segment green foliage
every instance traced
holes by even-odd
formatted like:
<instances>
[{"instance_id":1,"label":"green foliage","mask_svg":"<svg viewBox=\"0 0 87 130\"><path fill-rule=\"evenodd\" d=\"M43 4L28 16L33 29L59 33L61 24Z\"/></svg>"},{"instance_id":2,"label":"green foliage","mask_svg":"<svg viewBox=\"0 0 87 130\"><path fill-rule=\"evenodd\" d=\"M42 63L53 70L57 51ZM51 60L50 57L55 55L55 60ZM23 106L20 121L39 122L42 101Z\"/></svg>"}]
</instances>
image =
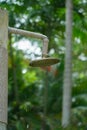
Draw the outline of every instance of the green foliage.
<instances>
[{"instance_id":1,"label":"green foliage","mask_svg":"<svg viewBox=\"0 0 87 130\"><path fill-rule=\"evenodd\" d=\"M19 50L13 46L15 42L23 38L20 36L14 36L9 37L9 41L8 50L9 54L8 67L9 72L8 79L9 80L8 89L9 94L8 97L8 130L39 130L44 127L48 130L63 130L61 126L62 98L63 71L64 69L64 52L65 48L64 44L65 32L65 0L61 1L62 0L45 0L47 1L41 0L12 0L4 1L6 0L1 0L0 7L8 10L9 16L9 26L20 28L31 31L42 33L48 36L49 40L50 40L49 45L49 51L48 53L52 56L57 57L61 59L59 64L50 68L50 71L46 70L42 68L32 68L28 66L31 55L30 53L26 55L23 50ZM69 128L63 129L66 130L81 130L86 129L86 124L87 118L86 117L87 109L86 111L87 105L87 87L86 89L87 83L86 79L87 75L87 49L86 45L87 39L86 41L87 32L86 27L87 29L87 18L86 14L87 10L87 2L84 3L82 0L73 0L74 5L73 14L74 14L73 21L73 70L72 74L73 78L73 82L72 105L72 124ZM32 39L33 43L37 39ZM39 48L42 45L39 43ZM28 57L30 58L25 58Z\"/></svg>"}]
</instances>

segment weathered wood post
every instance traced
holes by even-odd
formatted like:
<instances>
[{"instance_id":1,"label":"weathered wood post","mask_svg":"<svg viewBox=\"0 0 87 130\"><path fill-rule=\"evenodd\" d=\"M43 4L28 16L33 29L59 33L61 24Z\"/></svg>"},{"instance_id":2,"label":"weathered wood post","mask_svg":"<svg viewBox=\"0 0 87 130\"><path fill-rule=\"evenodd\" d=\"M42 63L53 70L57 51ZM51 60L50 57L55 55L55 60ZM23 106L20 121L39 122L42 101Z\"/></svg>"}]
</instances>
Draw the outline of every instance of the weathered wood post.
<instances>
[{"instance_id":1,"label":"weathered wood post","mask_svg":"<svg viewBox=\"0 0 87 130\"><path fill-rule=\"evenodd\" d=\"M8 93L7 95L8 88L7 85L8 87L8 57L7 50L8 34L8 15L6 10L0 9L0 130L6 130L7 118L7 102L8 96L7 97Z\"/></svg>"}]
</instances>

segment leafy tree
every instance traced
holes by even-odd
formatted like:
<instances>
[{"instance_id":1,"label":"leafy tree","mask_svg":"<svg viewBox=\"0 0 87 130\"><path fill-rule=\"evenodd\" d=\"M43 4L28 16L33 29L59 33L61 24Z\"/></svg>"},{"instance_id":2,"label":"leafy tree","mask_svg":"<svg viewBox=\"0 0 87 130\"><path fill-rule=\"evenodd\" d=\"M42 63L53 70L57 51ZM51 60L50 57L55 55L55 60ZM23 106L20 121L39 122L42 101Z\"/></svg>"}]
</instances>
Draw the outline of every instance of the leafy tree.
<instances>
[{"instance_id":1,"label":"leafy tree","mask_svg":"<svg viewBox=\"0 0 87 130\"><path fill-rule=\"evenodd\" d=\"M60 127L62 108L62 90L63 82L64 60L64 53L65 47L64 43L65 35L65 1L57 0L46 0L48 1L40 0L29 1L23 0L12 0L4 1L6 0L1 0L0 6L8 10L9 18L9 26L15 27L31 31L38 32L42 33L48 36L49 40L49 50L48 52L50 56L61 58L60 62L57 66L53 66L49 68L32 68L28 66L32 54L31 52L27 53L14 47L14 43L23 38L19 35L15 36L13 34L9 39L8 51L9 53L9 63L8 61L9 67L9 94L8 99L9 97L8 116L8 129L12 129L18 130L22 129L39 130L43 127L43 122L45 122L45 128L52 130L63 129ZM86 7L87 3L82 0L74 0L73 13L74 14L73 19L73 70L72 74L73 78L72 109L72 128L70 127L69 129L85 129L86 125L85 126L86 119L85 115L87 110L84 110L84 114L82 113L82 109L86 109L87 104L85 98L87 93L86 88L87 81L86 83L86 62L87 64L86 57L87 51L86 42L86 37L87 33L86 28L87 24L86 15L87 9ZM40 49L42 44L37 39L33 39L29 38L30 39L32 46L36 40ZM47 95L47 101L44 96L46 91ZM45 119L44 117L44 111L46 109ZM35 52L34 55L36 57L38 56ZM75 124L74 119L76 120L77 124ZM46 100L46 104L42 103ZM78 125L81 121L81 126ZM85 57L84 61L82 57ZM47 76L45 73L47 70ZM47 79L47 84L45 83Z\"/></svg>"}]
</instances>

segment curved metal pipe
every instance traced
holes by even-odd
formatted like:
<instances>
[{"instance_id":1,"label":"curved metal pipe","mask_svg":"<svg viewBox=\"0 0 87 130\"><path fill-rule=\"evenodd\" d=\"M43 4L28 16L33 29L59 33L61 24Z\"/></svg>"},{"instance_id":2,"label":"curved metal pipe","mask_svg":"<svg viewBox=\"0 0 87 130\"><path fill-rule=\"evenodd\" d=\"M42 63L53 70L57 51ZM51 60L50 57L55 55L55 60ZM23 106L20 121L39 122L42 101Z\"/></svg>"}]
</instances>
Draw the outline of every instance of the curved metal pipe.
<instances>
[{"instance_id":1,"label":"curved metal pipe","mask_svg":"<svg viewBox=\"0 0 87 130\"><path fill-rule=\"evenodd\" d=\"M8 27L8 32L10 33L19 34L27 37L31 37L43 40L43 44L42 53L42 57L46 57L47 56L48 46L48 41L49 43L48 37L42 34L34 32L24 30L11 27Z\"/></svg>"},{"instance_id":2,"label":"curved metal pipe","mask_svg":"<svg viewBox=\"0 0 87 130\"><path fill-rule=\"evenodd\" d=\"M47 36L44 35L39 33L28 31L24 30L11 27L8 27L8 32L11 33L18 34L29 37L37 38L42 40L47 38L48 40Z\"/></svg>"},{"instance_id":3,"label":"curved metal pipe","mask_svg":"<svg viewBox=\"0 0 87 130\"><path fill-rule=\"evenodd\" d=\"M47 57L48 45L48 41L49 43L48 37L42 34L33 32L20 29L12 28L13 27L8 27L8 32L11 33L18 34L29 37L37 38L43 40L42 56L42 59L36 60L31 61L29 65L33 67L36 67L47 66L55 64L59 62L59 59L53 58L45 58Z\"/></svg>"}]
</instances>

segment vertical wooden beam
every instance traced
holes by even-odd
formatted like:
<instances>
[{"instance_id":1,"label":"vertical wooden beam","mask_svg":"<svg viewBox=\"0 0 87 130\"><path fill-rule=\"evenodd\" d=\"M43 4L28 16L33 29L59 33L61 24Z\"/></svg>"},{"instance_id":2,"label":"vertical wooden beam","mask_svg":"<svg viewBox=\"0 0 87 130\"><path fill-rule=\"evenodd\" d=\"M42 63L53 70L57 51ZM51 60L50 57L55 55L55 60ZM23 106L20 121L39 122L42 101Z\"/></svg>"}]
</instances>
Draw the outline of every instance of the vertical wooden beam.
<instances>
[{"instance_id":1,"label":"vertical wooden beam","mask_svg":"<svg viewBox=\"0 0 87 130\"><path fill-rule=\"evenodd\" d=\"M71 125L71 113L72 97L72 39L73 27L72 29L73 25L72 27L73 17L73 0L66 0L66 31L65 46L66 50L65 51L65 62L64 71L64 75L63 90L63 98L62 113L62 126L65 127L69 127L67 126Z\"/></svg>"},{"instance_id":2,"label":"vertical wooden beam","mask_svg":"<svg viewBox=\"0 0 87 130\"><path fill-rule=\"evenodd\" d=\"M7 100L8 96L6 95L8 95L8 91L6 90L8 90L7 85L8 87L8 57L7 50L8 34L8 15L6 10L0 9L0 130L6 130L7 118Z\"/></svg>"}]
</instances>

